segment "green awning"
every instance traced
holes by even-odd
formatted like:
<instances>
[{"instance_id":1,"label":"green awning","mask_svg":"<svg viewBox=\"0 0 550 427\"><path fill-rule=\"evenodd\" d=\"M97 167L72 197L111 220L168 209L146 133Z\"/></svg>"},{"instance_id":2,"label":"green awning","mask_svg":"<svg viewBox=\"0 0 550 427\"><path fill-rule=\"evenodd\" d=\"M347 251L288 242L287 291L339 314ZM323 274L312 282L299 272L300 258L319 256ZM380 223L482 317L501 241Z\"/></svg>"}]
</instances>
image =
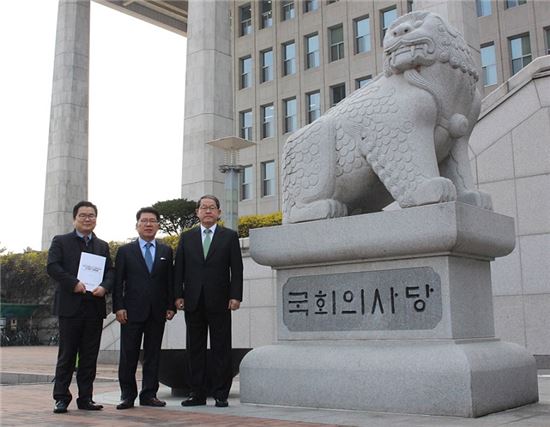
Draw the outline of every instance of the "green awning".
<instances>
[{"instance_id":1,"label":"green awning","mask_svg":"<svg viewBox=\"0 0 550 427\"><path fill-rule=\"evenodd\" d=\"M26 304L20 304L0 303L0 317L7 318L14 318L12 317L21 318L28 318L32 316L34 312L40 305Z\"/></svg>"}]
</instances>

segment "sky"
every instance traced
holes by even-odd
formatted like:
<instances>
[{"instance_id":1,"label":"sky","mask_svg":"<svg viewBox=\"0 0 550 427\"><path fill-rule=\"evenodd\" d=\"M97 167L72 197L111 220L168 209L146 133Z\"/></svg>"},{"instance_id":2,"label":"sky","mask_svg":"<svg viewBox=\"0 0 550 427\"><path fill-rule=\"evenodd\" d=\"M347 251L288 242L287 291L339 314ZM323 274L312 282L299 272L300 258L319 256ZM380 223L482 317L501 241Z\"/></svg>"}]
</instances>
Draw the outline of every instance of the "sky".
<instances>
[{"instance_id":1,"label":"sky","mask_svg":"<svg viewBox=\"0 0 550 427\"><path fill-rule=\"evenodd\" d=\"M91 1L89 145L88 199L98 206L97 234L101 239L122 241L135 236L135 214L138 209L156 202L180 197L184 109L186 38ZM12 252L21 252L27 248L41 249L41 239L52 79L58 0L19 0L2 2L0 18L0 37L3 54L0 70L0 174L2 208L0 212L0 247Z\"/></svg>"}]
</instances>

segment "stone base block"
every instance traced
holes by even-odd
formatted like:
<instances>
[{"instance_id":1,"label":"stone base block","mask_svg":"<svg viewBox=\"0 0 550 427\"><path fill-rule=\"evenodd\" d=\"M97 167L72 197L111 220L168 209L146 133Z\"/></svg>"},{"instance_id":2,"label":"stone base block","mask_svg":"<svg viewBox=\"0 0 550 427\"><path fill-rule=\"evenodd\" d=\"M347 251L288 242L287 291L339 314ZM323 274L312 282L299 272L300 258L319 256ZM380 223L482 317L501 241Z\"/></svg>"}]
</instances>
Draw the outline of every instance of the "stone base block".
<instances>
[{"instance_id":1,"label":"stone base block","mask_svg":"<svg viewBox=\"0 0 550 427\"><path fill-rule=\"evenodd\" d=\"M397 341L369 340L365 341L327 341L282 343L255 349L246 355L240 366L240 390L241 402L259 404L387 412L470 417L475 417L539 401L535 359L521 346L496 340L470 341L437 340L431 341Z\"/></svg>"}]
</instances>

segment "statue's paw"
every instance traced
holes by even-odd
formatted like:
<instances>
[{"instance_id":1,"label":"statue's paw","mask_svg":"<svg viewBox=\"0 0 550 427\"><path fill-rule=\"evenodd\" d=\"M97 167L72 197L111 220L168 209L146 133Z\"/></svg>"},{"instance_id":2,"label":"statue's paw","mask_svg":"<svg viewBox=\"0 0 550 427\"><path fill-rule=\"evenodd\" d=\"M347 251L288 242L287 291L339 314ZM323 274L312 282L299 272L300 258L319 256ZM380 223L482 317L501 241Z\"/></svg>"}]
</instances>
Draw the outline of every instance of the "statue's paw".
<instances>
[{"instance_id":1,"label":"statue's paw","mask_svg":"<svg viewBox=\"0 0 550 427\"><path fill-rule=\"evenodd\" d=\"M472 205L477 206L483 209L491 210L493 209L492 204L492 200L490 195L484 192L476 190L468 190L470 191L465 191L459 194L457 200L464 203Z\"/></svg>"},{"instance_id":2,"label":"statue's paw","mask_svg":"<svg viewBox=\"0 0 550 427\"><path fill-rule=\"evenodd\" d=\"M340 202L336 200L330 199L325 200L325 202L328 202L328 214L327 218L333 218L346 216L348 215L348 211L347 206Z\"/></svg>"},{"instance_id":3,"label":"statue's paw","mask_svg":"<svg viewBox=\"0 0 550 427\"><path fill-rule=\"evenodd\" d=\"M347 210L347 206L337 200L329 199L324 199L305 204L296 204L291 209L288 218L288 223L295 223L346 216L348 212Z\"/></svg>"},{"instance_id":4,"label":"statue's paw","mask_svg":"<svg viewBox=\"0 0 550 427\"><path fill-rule=\"evenodd\" d=\"M408 207L452 201L456 200L457 195L455 186L449 179L441 177L436 177L424 181L418 185L416 189L408 195L400 205L402 207Z\"/></svg>"}]
</instances>

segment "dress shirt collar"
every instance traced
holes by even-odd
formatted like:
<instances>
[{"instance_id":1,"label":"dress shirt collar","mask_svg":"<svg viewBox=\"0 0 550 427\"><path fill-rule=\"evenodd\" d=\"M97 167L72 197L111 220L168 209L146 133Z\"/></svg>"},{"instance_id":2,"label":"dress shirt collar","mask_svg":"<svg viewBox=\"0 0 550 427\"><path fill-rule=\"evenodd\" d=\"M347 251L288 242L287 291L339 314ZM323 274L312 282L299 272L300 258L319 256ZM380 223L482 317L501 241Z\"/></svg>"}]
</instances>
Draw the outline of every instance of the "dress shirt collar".
<instances>
[{"instance_id":1,"label":"dress shirt collar","mask_svg":"<svg viewBox=\"0 0 550 427\"><path fill-rule=\"evenodd\" d=\"M81 233L77 230L75 228L75 232L77 236L83 239L85 236L85 235ZM93 237L93 233L91 233L86 236L90 239L88 240L91 241Z\"/></svg>"},{"instance_id":2,"label":"dress shirt collar","mask_svg":"<svg viewBox=\"0 0 550 427\"><path fill-rule=\"evenodd\" d=\"M204 231L206 230L206 226L205 228L202 224L200 225L201 231L201 236L204 236ZM212 235L214 234L217 226L217 224L215 224L209 229L212 231Z\"/></svg>"},{"instance_id":3,"label":"dress shirt collar","mask_svg":"<svg viewBox=\"0 0 550 427\"><path fill-rule=\"evenodd\" d=\"M140 248L145 248L145 246L147 243L151 243L153 248L157 249L156 248L156 241L154 238L153 240L149 242L145 240L140 237L138 237L138 241L139 241Z\"/></svg>"}]
</instances>

